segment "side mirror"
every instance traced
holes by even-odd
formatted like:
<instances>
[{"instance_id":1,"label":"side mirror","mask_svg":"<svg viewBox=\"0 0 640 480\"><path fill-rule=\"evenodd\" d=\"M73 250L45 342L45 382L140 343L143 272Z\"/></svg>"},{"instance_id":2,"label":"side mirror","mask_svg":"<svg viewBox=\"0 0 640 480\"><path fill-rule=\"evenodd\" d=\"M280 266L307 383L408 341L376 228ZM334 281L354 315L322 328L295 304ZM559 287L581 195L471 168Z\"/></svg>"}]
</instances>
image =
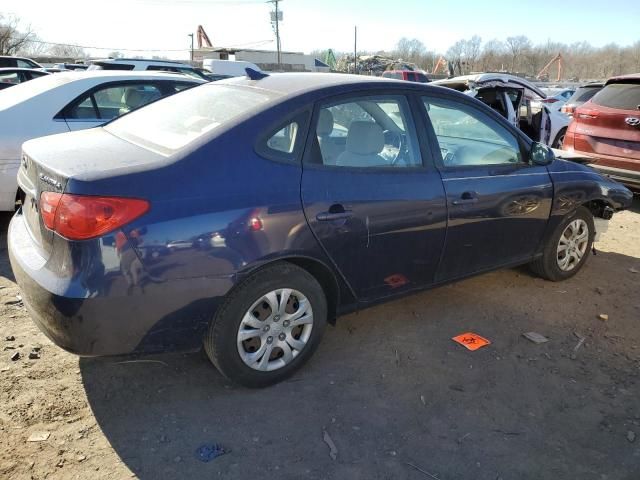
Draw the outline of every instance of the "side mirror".
<instances>
[{"instance_id":1,"label":"side mirror","mask_svg":"<svg viewBox=\"0 0 640 480\"><path fill-rule=\"evenodd\" d=\"M529 155L529 159L532 164L546 166L553 162L555 158L554 154L551 148L543 144L538 142L534 142L530 150Z\"/></svg>"}]
</instances>

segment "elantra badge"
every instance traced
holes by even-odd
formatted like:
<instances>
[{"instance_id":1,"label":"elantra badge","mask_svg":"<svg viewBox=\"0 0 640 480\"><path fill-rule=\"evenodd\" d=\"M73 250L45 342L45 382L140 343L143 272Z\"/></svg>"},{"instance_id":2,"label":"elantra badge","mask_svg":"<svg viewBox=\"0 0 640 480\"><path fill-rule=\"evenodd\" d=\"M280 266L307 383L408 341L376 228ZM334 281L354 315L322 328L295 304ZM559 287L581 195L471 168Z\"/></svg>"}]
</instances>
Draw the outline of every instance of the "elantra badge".
<instances>
[{"instance_id":1,"label":"elantra badge","mask_svg":"<svg viewBox=\"0 0 640 480\"><path fill-rule=\"evenodd\" d=\"M51 186L52 186L58 190L62 190L62 186L61 183L50 177L41 173L39 176L40 180L45 183Z\"/></svg>"}]
</instances>

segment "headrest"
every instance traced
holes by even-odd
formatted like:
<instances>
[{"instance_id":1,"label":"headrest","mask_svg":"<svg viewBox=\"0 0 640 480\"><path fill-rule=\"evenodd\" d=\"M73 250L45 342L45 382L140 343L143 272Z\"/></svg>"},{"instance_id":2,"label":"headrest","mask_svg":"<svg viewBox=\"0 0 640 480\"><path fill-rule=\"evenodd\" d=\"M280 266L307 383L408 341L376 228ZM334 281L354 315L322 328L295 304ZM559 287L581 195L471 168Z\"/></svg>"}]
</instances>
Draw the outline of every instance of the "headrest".
<instances>
[{"instance_id":1,"label":"headrest","mask_svg":"<svg viewBox=\"0 0 640 480\"><path fill-rule=\"evenodd\" d=\"M334 120L331 111L325 109L321 109L319 114L318 123L316 131L317 135L321 136L325 136L330 135L333 130L334 124Z\"/></svg>"},{"instance_id":2,"label":"headrest","mask_svg":"<svg viewBox=\"0 0 640 480\"><path fill-rule=\"evenodd\" d=\"M143 97L142 93L135 88L130 88L125 91L124 103L131 109L139 107L143 102Z\"/></svg>"},{"instance_id":3,"label":"headrest","mask_svg":"<svg viewBox=\"0 0 640 480\"><path fill-rule=\"evenodd\" d=\"M382 128L375 123L367 121L355 121L351 123L348 132L346 146L346 150L353 153L361 155L368 155L377 154L384 148L384 134Z\"/></svg>"}]
</instances>

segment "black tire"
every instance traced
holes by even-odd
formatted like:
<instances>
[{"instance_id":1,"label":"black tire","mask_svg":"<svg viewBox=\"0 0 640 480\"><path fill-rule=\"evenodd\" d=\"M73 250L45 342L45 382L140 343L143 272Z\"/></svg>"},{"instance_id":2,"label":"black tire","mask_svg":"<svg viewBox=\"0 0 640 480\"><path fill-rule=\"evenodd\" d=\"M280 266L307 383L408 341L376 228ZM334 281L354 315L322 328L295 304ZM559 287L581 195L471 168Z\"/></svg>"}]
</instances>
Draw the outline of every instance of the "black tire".
<instances>
[{"instance_id":1,"label":"black tire","mask_svg":"<svg viewBox=\"0 0 640 480\"><path fill-rule=\"evenodd\" d=\"M595 232L595 228L592 214L586 207L580 207L569 214L560 222L544 247L543 255L531 263L530 266L534 273L541 277L551 281L559 281L567 279L573 276L584 266L591 251ZM562 270L558 264L558 256L557 249L561 236L569 224L578 219L584 220L588 228L588 240L586 250L579 262L569 271Z\"/></svg>"},{"instance_id":2,"label":"black tire","mask_svg":"<svg viewBox=\"0 0 640 480\"><path fill-rule=\"evenodd\" d=\"M567 129L565 128L558 132L558 133L552 145L552 148L558 149L562 149L564 138L566 134Z\"/></svg>"},{"instance_id":3,"label":"black tire","mask_svg":"<svg viewBox=\"0 0 640 480\"><path fill-rule=\"evenodd\" d=\"M262 388L279 382L290 376L311 357L321 340L327 321L327 302L323 288L308 271L287 262L282 262L265 267L254 273L233 289L218 309L210 325L204 340L204 348L209 358L216 368L228 379L238 384L251 388ZM306 344L290 362L282 367L272 371L262 371L252 368L243 361L238 350L237 337L242 318L255 302L268 293L281 288L290 288L296 290L305 296L311 305L313 316L311 332Z\"/></svg>"}]
</instances>

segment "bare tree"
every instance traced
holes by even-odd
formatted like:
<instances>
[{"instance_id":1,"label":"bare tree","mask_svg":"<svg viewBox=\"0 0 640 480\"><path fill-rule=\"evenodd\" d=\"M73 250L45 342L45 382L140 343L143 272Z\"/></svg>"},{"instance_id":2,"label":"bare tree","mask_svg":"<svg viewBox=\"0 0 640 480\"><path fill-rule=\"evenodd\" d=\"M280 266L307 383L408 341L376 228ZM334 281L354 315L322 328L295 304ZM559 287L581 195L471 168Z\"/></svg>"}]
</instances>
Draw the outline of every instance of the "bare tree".
<instances>
[{"instance_id":1,"label":"bare tree","mask_svg":"<svg viewBox=\"0 0 640 480\"><path fill-rule=\"evenodd\" d=\"M468 66L470 71L475 70L477 61L480 55L481 48L481 39L478 35L474 35L469 39L464 41L463 46L463 53Z\"/></svg>"},{"instance_id":2,"label":"bare tree","mask_svg":"<svg viewBox=\"0 0 640 480\"><path fill-rule=\"evenodd\" d=\"M19 31L19 18L12 16L5 16L0 13L0 55L12 55L16 53L27 45L34 35L29 26L25 31Z\"/></svg>"},{"instance_id":3,"label":"bare tree","mask_svg":"<svg viewBox=\"0 0 640 480\"><path fill-rule=\"evenodd\" d=\"M503 42L497 39L493 39L484 44L480 58L481 68L484 71L497 70L501 70L503 66L505 51L505 46Z\"/></svg>"},{"instance_id":4,"label":"bare tree","mask_svg":"<svg viewBox=\"0 0 640 480\"><path fill-rule=\"evenodd\" d=\"M51 46L48 50L49 55L56 57L69 58L75 59L84 58L87 56L83 48L78 46L61 44L56 44Z\"/></svg>"},{"instance_id":5,"label":"bare tree","mask_svg":"<svg viewBox=\"0 0 640 480\"><path fill-rule=\"evenodd\" d=\"M515 73L518 59L527 51L531 48L531 41L525 36L522 35L518 36L506 37L506 44L508 49L511 56L511 71Z\"/></svg>"}]
</instances>

